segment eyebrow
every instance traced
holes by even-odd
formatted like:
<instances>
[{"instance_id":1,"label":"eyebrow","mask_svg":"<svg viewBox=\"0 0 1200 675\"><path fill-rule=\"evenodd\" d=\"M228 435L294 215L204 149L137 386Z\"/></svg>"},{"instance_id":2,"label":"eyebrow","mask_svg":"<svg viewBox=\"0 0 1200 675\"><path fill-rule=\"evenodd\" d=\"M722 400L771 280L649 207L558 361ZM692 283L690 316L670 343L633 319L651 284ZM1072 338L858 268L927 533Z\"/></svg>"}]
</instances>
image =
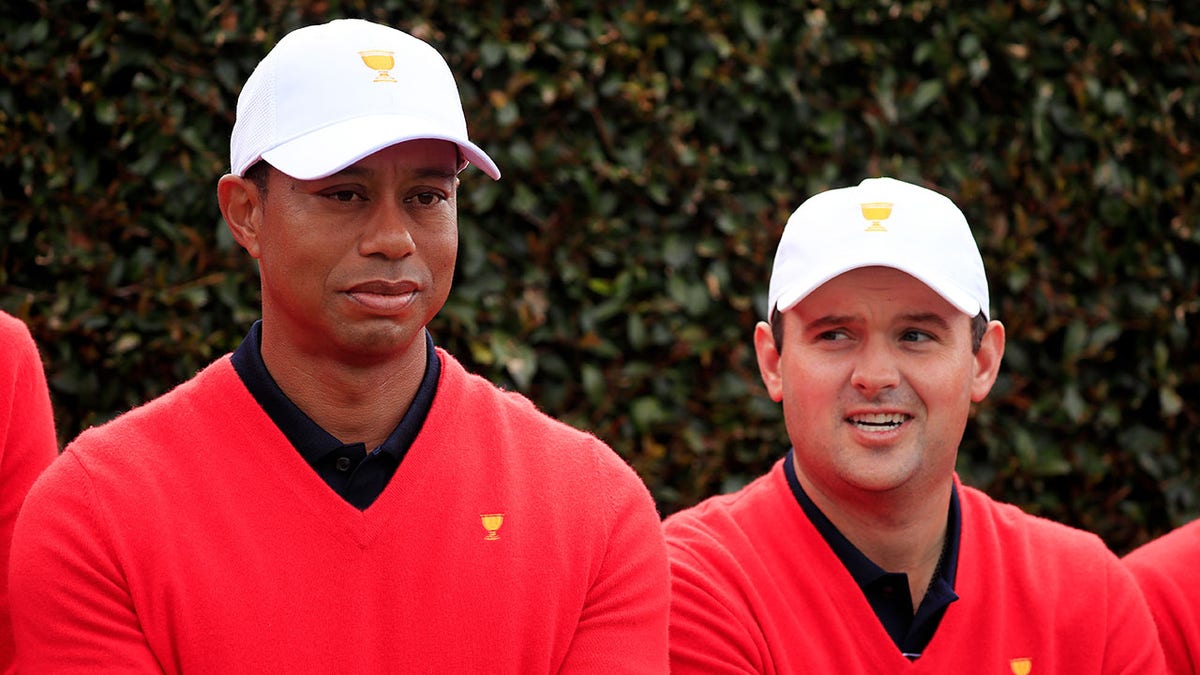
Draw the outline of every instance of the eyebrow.
<instances>
[{"instance_id":1,"label":"eyebrow","mask_svg":"<svg viewBox=\"0 0 1200 675\"><path fill-rule=\"evenodd\" d=\"M948 330L950 326L949 322L940 314L932 312L918 312L900 315L898 322L903 323L929 325L931 324L943 330ZM807 323L807 328L811 330L817 330L860 322L863 318L859 315L841 314L843 315L827 315Z\"/></svg>"},{"instance_id":2,"label":"eyebrow","mask_svg":"<svg viewBox=\"0 0 1200 675\"><path fill-rule=\"evenodd\" d=\"M810 330L819 330L849 324L861 320L861 317L854 315L827 315L807 323L805 327Z\"/></svg>"},{"instance_id":3,"label":"eyebrow","mask_svg":"<svg viewBox=\"0 0 1200 675\"><path fill-rule=\"evenodd\" d=\"M947 330L951 327L949 323L942 315L931 312L923 312L921 313L914 313L902 315L900 319L905 322L917 324L931 324L943 330Z\"/></svg>"}]
</instances>

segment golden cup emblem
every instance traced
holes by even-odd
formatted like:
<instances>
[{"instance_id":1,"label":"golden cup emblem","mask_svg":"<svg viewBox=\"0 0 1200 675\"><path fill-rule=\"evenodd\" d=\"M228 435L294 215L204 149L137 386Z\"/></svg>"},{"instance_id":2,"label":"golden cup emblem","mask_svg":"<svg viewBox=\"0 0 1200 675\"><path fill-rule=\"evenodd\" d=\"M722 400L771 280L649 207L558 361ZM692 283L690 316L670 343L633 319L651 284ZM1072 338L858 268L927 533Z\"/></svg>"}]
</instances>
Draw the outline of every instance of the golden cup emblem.
<instances>
[{"instance_id":1,"label":"golden cup emblem","mask_svg":"<svg viewBox=\"0 0 1200 675\"><path fill-rule=\"evenodd\" d=\"M1010 660L1010 664L1011 670L1014 675L1029 675L1031 672L1032 666L1030 658L1018 658Z\"/></svg>"},{"instance_id":2,"label":"golden cup emblem","mask_svg":"<svg viewBox=\"0 0 1200 675\"><path fill-rule=\"evenodd\" d=\"M481 514L481 522L487 533L484 539L491 541L499 539L498 531L503 524L504 514L500 513L497 514Z\"/></svg>"},{"instance_id":3,"label":"golden cup emblem","mask_svg":"<svg viewBox=\"0 0 1200 675\"><path fill-rule=\"evenodd\" d=\"M887 231L880 222L890 217L893 205L893 203L881 202L860 203L861 212L864 218L872 222L864 231L879 232Z\"/></svg>"},{"instance_id":4,"label":"golden cup emblem","mask_svg":"<svg viewBox=\"0 0 1200 675\"><path fill-rule=\"evenodd\" d=\"M390 75L389 71L395 67L394 52L385 50L367 50L359 52L361 58L365 65L378 72L373 82L396 82L395 78Z\"/></svg>"}]
</instances>

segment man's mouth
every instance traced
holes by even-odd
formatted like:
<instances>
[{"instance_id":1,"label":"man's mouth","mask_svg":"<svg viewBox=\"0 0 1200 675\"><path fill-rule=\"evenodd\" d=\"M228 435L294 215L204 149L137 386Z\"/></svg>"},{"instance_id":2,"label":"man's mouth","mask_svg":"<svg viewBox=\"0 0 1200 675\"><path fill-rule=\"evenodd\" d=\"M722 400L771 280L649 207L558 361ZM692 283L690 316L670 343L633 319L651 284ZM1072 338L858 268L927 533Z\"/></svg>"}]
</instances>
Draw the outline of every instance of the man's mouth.
<instances>
[{"instance_id":1,"label":"man's mouth","mask_svg":"<svg viewBox=\"0 0 1200 675\"><path fill-rule=\"evenodd\" d=\"M349 293L360 294L383 295L403 295L411 293L416 290L416 285L411 282L375 280L358 284L349 289Z\"/></svg>"},{"instance_id":2,"label":"man's mouth","mask_svg":"<svg viewBox=\"0 0 1200 675\"><path fill-rule=\"evenodd\" d=\"M874 432L895 430L911 417L901 413L872 413L849 416L846 420L861 430Z\"/></svg>"},{"instance_id":3,"label":"man's mouth","mask_svg":"<svg viewBox=\"0 0 1200 675\"><path fill-rule=\"evenodd\" d=\"M377 280L359 284L349 289L346 293L363 306L374 311L389 314L403 310L413 301L418 291L417 285L411 282L397 282Z\"/></svg>"}]
</instances>

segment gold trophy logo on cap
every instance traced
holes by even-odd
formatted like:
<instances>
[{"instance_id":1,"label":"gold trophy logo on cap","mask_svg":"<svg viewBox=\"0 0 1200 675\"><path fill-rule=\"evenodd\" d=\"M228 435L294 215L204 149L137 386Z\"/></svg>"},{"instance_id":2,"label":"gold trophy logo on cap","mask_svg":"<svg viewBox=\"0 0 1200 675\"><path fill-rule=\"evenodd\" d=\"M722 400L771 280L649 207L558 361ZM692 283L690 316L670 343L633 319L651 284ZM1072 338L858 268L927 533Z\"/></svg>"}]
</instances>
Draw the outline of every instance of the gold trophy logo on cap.
<instances>
[{"instance_id":1,"label":"gold trophy logo on cap","mask_svg":"<svg viewBox=\"0 0 1200 675\"><path fill-rule=\"evenodd\" d=\"M864 218L872 222L864 231L871 232L887 232L886 228L880 222L887 219L891 216L893 203L883 202L870 202L860 204L861 211Z\"/></svg>"},{"instance_id":2,"label":"gold trophy logo on cap","mask_svg":"<svg viewBox=\"0 0 1200 675\"><path fill-rule=\"evenodd\" d=\"M395 78L390 75L389 70L395 67L394 52L385 50L366 50L358 52L365 65L379 72L373 82L398 82Z\"/></svg>"}]
</instances>

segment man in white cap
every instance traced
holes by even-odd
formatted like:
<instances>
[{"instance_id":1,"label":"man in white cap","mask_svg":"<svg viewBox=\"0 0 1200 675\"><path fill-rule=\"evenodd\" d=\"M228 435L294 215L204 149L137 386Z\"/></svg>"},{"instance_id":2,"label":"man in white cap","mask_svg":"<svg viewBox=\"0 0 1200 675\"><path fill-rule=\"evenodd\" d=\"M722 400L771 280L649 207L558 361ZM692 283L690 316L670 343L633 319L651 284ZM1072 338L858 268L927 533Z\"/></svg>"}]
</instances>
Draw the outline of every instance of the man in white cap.
<instances>
[{"instance_id":1,"label":"man in white cap","mask_svg":"<svg viewBox=\"0 0 1200 675\"><path fill-rule=\"evenodd\" d=\"M542 415L529 401L467 373L451 355L435 347L426 326L448 298L456 259L458 174L470 163L497 179L497 166L469 137L454 77L433 47L393 28L358 20L342 20L297 30L282 39L250 76L239 98L231 145L231 172L218 182L219 206L235 239L258 261L263 314L240 346L171 392L75 439L33 488L18 522L12 561L12 594L18 657L27 672L613 673L664 673L667 667L668 566L657 512L647 489L630 467L600 440Z\"/></svg>"},{"instance_id":2,"label":"man in white cap","mask_svg":"<svg viewBox=\"0 0 1200 675\"><path fill-rule=\"evenodd\" d=\"M1096 536L1023 513L961 483L955 473L956 456L972 404L985 398L997 376L1005 344L1004 327L990 317L987 281L980 255L963 213L948 199L935 191L889 178L871 178L854 187L829 190L805 201L788 220L777 252L769 287L769 321L758 324L753 338L762 378L771 399L781 403L792 449L770 472L734 494L718 496L668 518L664 525L672 571L671 649L672 673L963 673L1070 674L1161 673L1164 668L1151 617L1128 572Z\"/></svg>"}]
</instances>

